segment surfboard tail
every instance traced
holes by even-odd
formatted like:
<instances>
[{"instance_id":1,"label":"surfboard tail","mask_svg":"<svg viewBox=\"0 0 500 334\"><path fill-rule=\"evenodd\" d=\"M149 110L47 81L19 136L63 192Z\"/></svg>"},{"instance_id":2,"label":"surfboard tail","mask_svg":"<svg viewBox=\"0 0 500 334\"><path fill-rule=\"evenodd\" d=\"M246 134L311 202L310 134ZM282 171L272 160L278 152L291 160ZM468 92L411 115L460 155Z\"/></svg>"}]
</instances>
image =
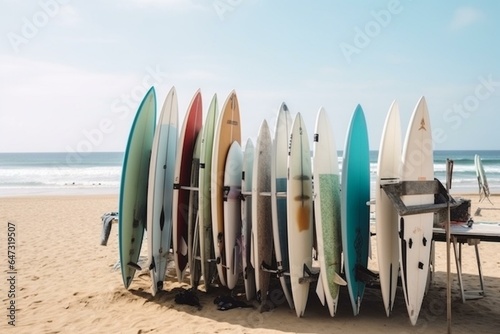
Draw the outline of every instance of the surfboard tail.
<instances>
[{"instance_id":1,"label":"surfboard tail","mask_svg":"<svg viewBox=\"0 0 500 334\"><path fill-rule=\"evenodd\" d=\"M322 305L325 306L325 293L322 281L323 280L319 279L317 285L316 289L316 293Z\"/></svg>"}]
</instances>

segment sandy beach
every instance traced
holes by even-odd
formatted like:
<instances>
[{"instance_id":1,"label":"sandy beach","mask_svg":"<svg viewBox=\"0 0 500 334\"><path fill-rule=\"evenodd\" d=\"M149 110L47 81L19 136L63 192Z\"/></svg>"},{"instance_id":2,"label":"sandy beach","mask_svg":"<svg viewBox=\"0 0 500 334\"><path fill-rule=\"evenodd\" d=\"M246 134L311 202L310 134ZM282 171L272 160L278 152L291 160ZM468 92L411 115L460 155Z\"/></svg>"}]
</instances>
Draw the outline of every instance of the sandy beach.
<instances>
[{"instance_id":1,"label":"sandy beach","mask_svg":"<svg viewBox=\"0 0 500 334\"><path fill-rule=\"evenodd\" d=\"M39 333L248 333L442 333L446 332L446 243L436 243L436 275L424 300L417 326L412 326L408 317L402 290L398 289L393 314L388 318L385 314L380 291L371 287L366 291L359 316L353 317L347 291L341 290L339 310L334 318L330 317L327 308L322 306L312 289L304 318L298 318L281 299L271 298L276 307L270 312L260 314L256 308L233 309L219 312L212 301L219 295L229 294L225 289L216 289L209 293L199 292L202 309L191 306L175 304L174 298L177 293L189 287L189 278L178 284L173 268L167 272L166 289L153 298L150 293L150 278L147 270L137 273L129 291L124 289L119 269L114 268L118 258L117 225L114 225L107 246L100 246L101 214L117 210L118 199L116 195L85 195L81 196L51 196L0 198L0 219L2 223L0 256L3 275L0 286L3 313L0 324L0 332ZM485 283L486 298L461 302L454 260L451 266L453 274L452 299L453 333L497 333L500 325L500 243L481 242L479 246ZM475 222L500 222L500 196L491 196L494 206L485 201L479 204L477 195L462 195L472 200L472 214L481 206L481 216L473 216ZM465 289L478 289L479 283L473 247L463 246L463 274ZM15 283L7 281L11 278L7 248L9 231L15 231ZM369 265L372 270L377 270L376 241L376 236L372 240L372 258ZM16 307L15 326L9 325L9 305L14 301ZM16 296L9 296L9 290L13 291Z\"/></svg>"}]
</instances>

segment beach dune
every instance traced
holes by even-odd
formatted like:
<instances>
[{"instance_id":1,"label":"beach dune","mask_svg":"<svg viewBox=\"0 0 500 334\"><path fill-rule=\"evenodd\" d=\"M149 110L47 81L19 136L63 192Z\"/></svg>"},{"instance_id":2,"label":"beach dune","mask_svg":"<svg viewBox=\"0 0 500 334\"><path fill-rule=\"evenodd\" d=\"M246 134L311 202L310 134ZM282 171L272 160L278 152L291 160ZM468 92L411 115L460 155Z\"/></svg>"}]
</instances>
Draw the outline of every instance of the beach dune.
<instances>
[{"instance_id":1,"label":"beach dune","mask_svg":"<svg viewBox=\"0 0 500 334\"><path fill-rule=\"evenodd\" d=\"M174 268L169 267L164 291L153 297L150 292L150 277L145 269L136 276L129 291L123 288L120 272L115 266L118 259L118 227L114 225L107 246L100 246L101 214L110 211L117 211L118 197L114 195L83 195L79 196L49 196L0 198L0 218L3 227L0 233L0 251L4 273L0 285L2 305L0 332L39 333L239 333L331 333L335 332L360 333L446 333L446 243L436 243L436 275L424 300L417 326L410 325L402 291L398 288L393 314L388 319L385 314L380 291L374 287L366 290L359 316L353 317L346 289L341 290L339 310L334 318L330 318L327 307L322 307L312 288L304 317L298 319L280 294L277 281L270 300L274 308L270 312L259 313L256 307L219 311L213 301L217 296L229 294L227 290L216 288L211 293L199 292L202 309L193 306L176 304L174 300L177 293L189 288L189 276L181 283L177 283ZM451 265L453 276L452 316L454 333L498 333L500 326L500 244L481 242L479 246L485 283L486 297L462 303L458 287L455 263ZM474 217L475 221L500 222L500 197L492 196L493 205L484 202L479 204L477 195L463 195L472 200L472 212L481 207L481 216ZM465 289L478 289L479 283L473 247L463 246L463 275ZM7 249L9 228L15 231L15 248L14 275L10 274ZM372 258L369 263L370 269L377 271L376 242L376 236L372 240ZM15 321L9 325L9 304L15 303ZM15 277L13 285L8 282L10 275ZM7 293L13 289L14 298Z\"/></svg>"}]
</instances>

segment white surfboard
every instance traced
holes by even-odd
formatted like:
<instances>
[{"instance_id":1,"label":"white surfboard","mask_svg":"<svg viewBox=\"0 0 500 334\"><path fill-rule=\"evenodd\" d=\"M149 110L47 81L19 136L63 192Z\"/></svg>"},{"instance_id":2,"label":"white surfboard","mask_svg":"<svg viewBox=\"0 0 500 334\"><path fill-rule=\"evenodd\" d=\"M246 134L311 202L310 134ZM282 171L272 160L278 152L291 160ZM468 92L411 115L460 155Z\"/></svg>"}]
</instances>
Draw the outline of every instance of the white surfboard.
<instances>
[{"instance_id":1,"label":"white surfboard","mask_svg":"<svg viewBox=\"0 0 500 334\"><path fill-rule=\"evenodd\" d=\"M387 316L389 316L393 307L397 284L399 269L399 249L398 226L398 214L391 201L385 192L381 187L382 184L400 182L402 141L401 136L401 127L398 103L394 101L389 108L381 138L378 158L377 171L377 175L375 191L376 201L376 224L377 246L377 254L379 266L379 276L384 306Z\"/></svg>"},{"instance_id":2,"label":"white surfboard","mask_svg":"<svg viewBox=\"0 0 500 334\"><path fill-rule=\"evenodd\" d=\"M479 155L477 153L474 158L475 163L476 175L478 180L479 192L480 197L479 202L482 202L485 198L489 201L490 191L483 164L481 159Z\"/></svg>"},{"instance_id":3,"label":"white surfboard","mask_svg":"<svg viewBox=\"0 0 500 334\"><path fill-rule=\"evenodd\" d=\"M433 231L433 213L416 214L400 217L399 227L400 261L403 290L410 319L412 324L416 324L424 296L429 269L430 251ZM431 126L426 102L423 96L418 102L410 120L403 147L402 176L402 181L418 181L425 180L430 181L434 179L433 160L433 148ZM421 205L434 203L434 195L403 196L402 200L407 205Z\"/></svg>"},{"instance_id":4,"label":"white surfboard","mask_svg":"<svg viewBox=\"0 0 500 334\"><path fill-rule=\"evenodd\" d=\"M340 287L338 283L344 283L340 276L341 264L341 242L340 181L337 152L336 146L328 117L324 109L321 107L317 115L313 147L314 151L313 163L314 191L314 208L316 227L318 261L320 265L320 274L317 285L317 293L324 306L325 299L332 317L336 314Z\"/></svg>"},{"instance_id":5,"label":"white surfboard","mask_svg":"<svg viewBox=\"0 0 500 334\"><path fill-rule=\"evenodd\" d=\"M263 270L263 266L271 267L273 245L272 234L271 193L271 151L272 141L270 132L266 119L261 123L255 149L253 169L252 192L252 225L254 262L257 298L261 303L261 307L266 305L270 279L270 273Z\"/></svg>"},{"instance_id":6,"label":"white surfboard","mask_svg":"<svg viewBox=\"0 0 500 334\"><path fill-rule=\"evenodd\" d=\"M312 173L309 141L306 129L301 115L299 112L296 116L292 126L289 148L287 188L287 205L288 239L290 262L290 275L292 292L296 314L299 318L304 315L308 297L310 281L301 282L301 278L306 277L305 268L311 268L312 264L313 226L312 214L313 210L312 197Z\"/></svg>"},{"instance_id":7,"label":"white surfboard","mask_svg":"<svg viewBox=\"0 0 500 334\"><path fill-rule=\"evenodd\" d=\"M241 243L242 267L244 282L246 298L249 301L255 297L256 290L255 281L255 271L252 262L251 244L252 226L252 199L251 195L253 176L254 146L250 137L247 141L244 152L242 171L242 192L241 215L242 222Z\"/></svg>"},{"instance_id":8,"label":"white surfboard","mask_svg":"<svg viewBox=\"0 0 500 334\"><path fill-rule=\"evenodd\" d=\"M289 109L285 103L282 103L279 110L274 131L274 135L271 160L271 195L272 209L273 231L274 247L280 282L283 292L290 308L294 308L293 300L290 288L290 279L288 275L290 270L289 263L288 244L287 221L287 204L286 195L287 191L288 153L288 148L291 131L292 121Z\"/></svg>"},{"instance_id":9,"label":"white surfboard","mask_svg":"<svg viewBox=\"0 0 500 334\"><path fill-rule=\"evenodd\" d=\"M231 290L235 287L241 272L241 249L239 241L241 236L241 182L242 164L243 156L240 144L235 140L231 146L227 155L224 172L224 228L226 256L227 287Z\"/></svg>"},{"instance_id":10,"label":"white surfboard","mask_svg":"<svg viewBox=\"0 0 500 334\"><path fill-rule=\"evenodd\" d=\"M167 266L167 258L171 245L170 245L172 229L172 199L174 176L174 168L176 159L177 143L178 121L178 107L177 94L174 86L172 87L167 96L164 102L155 132L153 142L149 173L148 186L147 221L148 254L150 271L152 283L152 294L154 297L158 290L162 290Z\"/></svg>"}]
</instances>

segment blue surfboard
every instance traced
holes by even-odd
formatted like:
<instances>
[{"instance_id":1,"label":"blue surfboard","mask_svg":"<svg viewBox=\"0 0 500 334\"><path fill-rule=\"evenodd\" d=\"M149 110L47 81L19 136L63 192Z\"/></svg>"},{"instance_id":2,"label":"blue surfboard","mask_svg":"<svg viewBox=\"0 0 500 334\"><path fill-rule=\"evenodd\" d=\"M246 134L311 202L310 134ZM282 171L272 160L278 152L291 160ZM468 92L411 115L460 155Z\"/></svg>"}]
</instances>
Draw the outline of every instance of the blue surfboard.
<instances>
[{"instance_id":1,"label":"blue surfboard","mask_svg":"<svg viewBox=\"0 0 500 334\"><path fill-rule=\"evenodd\" d=\"M342 169L341 200L341 229L346 279L354 315L358 315L365 288L365 284L358 275L359 270L367 267L369 250L369 207L366 203L370 200L370 172L368 135L365 117L362 109L359 104L353 113L350 123L345 144Z\"/></svg>"}]
</instances>

